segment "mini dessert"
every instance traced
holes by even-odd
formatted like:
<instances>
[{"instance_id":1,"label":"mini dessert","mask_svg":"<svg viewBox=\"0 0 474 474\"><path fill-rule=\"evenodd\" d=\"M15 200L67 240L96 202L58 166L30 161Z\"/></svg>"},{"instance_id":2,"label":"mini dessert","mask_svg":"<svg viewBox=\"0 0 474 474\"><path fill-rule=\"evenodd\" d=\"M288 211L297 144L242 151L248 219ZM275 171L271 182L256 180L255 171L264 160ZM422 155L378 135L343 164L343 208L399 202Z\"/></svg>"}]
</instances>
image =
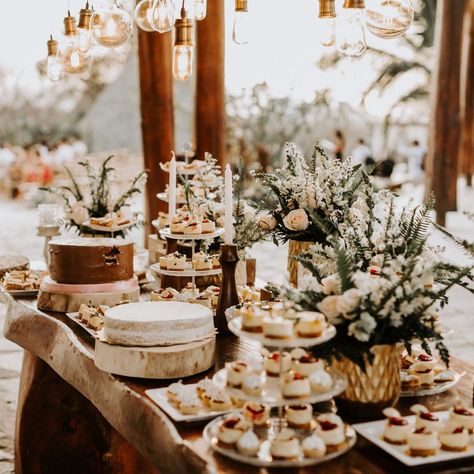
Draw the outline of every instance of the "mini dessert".
<instances>
[{"instance_id":1,"label":"mini dessert","mask_svg":"<svg viewBox=\"0 0 474 474\"><path fill-rule=\"evenodd\" d=\"M241 388L245 377L248 373L248 366L246 362L237 360L239 361L228 362L225 365L227 373L227 385L234 388Z\"/></svg>"},{"instance_id":2,"label":"mini dessert","mask_svg":"<svg viewBox=\"0 0 474 474\"><path fill-rule=\"evenodd\" d=\"M46 272L41 272L29 270L20 270L12 270L7 273L3 276L3 280L2 284L4 289L7 291L29 291L38 290L40 286L42 279L46 276Z\"/></svg>"},{"instance_id":3,"label":"mini dessert","mask_svg":"<svg viewBox=\"0 0 474 474\"><path fill-rule=\"evenodd\" d=\"M186 390L178 394L178 407L180 411L183 415L188 415L197 414L201 407L201 403L199 399L196 394L190 391Z\"/></svg>"},{"instance_id":4,"label":"mini dessert","mask_svg":"<svg viewBox=\"0 0 474 474\"><path fill-rule=\"evenodd\" d=\"M461 426L457 426L451 423L449 423L439 432L439 436L442 450L453 452L461 452L466 451L470 440L468 431L465 427Z\"/></svg>"},{"instance_id":5,"label":"mini dessert","mask_svg":"<svg viewBox=\"0 0 474 474\"><path fill-rule=\"evenodd\" d=\"M203 252L199 252L194 255L192 263L193 267L194 270L198 271L202 271L211 270L212 268L212 261L211 257Z\"/></svg>"},{"instance_id":6,"label":"mini dessert","mask_svg":"<svg viewBox=\"0 0 474 474\"><path fill-rule=\"evenodd\" d=\"M240 311L240 313L242 320L242 330L248 332L261 333L263 330L263 321L265 314L259 307L247 304L244 304Z\"/></svg>"},{"instance_id":7,"label":"mini dessert","mask_svg":"<svg viewBox=\"0 0 474 474\"><path fill-rule=\"evenodd\" d=\"M203 234L212 233L214 233L216 229L216 227L215 222L212 221L208 219L204 219L201 223L202 231Z\"/></svg>"},{"instance_id":8,"label":"mini dessert","mask_svg":"<svg viewBox=\"0 0 474 474\"><path fill-rule=\"evenodd\" d=\"M217 269L221 268L220 260L219 259L219 255L216 254L211 256L213 269Z\"/></svg>"},{"instance_id":9,"label":"mini dessert","mask_svg":"<svg viewBox=\"0 0 474 474\"><path fill-rule=\"evenodd\" d=\"M256 456L259 450L260 446L260 441L256 434L250 428L238 439L237 444L237 450L242 454L246 456Z\"/></svg>"},{"instance_id":10,"label":"mini dessert","mask_svg":"<svg viewBox=\"0 0 474 474\"><path fill-rule=\"evenodd\" d=\"M176 215L171 221L170 226L170 232L173 234L184 234L185 222L183 216Z\"/></svg>"},{"instance_id":11,"label":"mini dessert","mask_svg":"<svg viewBox=\"0 0 474 474\"><path fill-rule=\"evenodd\" d=\"M267 426L270 416L270 408L267 406L257 402L246 402L243 408L243 414L245 418L251 422L254 426L259 428Z\"/></svg>"},{"instance_id":12,"label":"mini dessert","mask_svg":"<svg viewBox=\"0 0 474 474\"><path fill-rule=\"evenodd\" d=\"M210 396L209 406L211 410L216 411L224 411L232 409L232 402L229 396L225 393L221 391L211 391Z\"/></svg>"},{"instance_id":13,"label":"mini dessert","mask_svg":"<svg viewBox=\"0 0 474 474\"><path fill-rule=\"evenodd\" d=\"M293 349L290 353L292 361L292 369L296 370L295 369L295 366L296 362L300 360L301 358L309 355L307 351L299 347Z\"/></svg>"},{"instance_id":14,"label":"mini dessert","mask_svg":"<svg viewBox=\"0 0 474 474\"><path fill-rule=\"evenodd\" d=\"M246 395L257 397L257 396L261 395L263 388L264 384L263 380L261 376L257 374L251 374L244 377L242 385L242 389Z\"/></svg>"},{"instance_id":15,"label":"mini dessert","mask_svg":"<svg viewBox=\"0 0 474 474\"><path fill-rule=\"evenodd\" d=\"M421 427L416 429L413 433L409 434L407 441L409 448L409 454L414 457L426 457L430 456L435 455L439 447L439 443L438 436L437 432L428 430L430 429L425 427Z\"/></svg>"},{"instance_id":16,"label":"mini dessert","mask_svg":"<svg viewBox=\"0 0 474 474\"><path fill-rule=\"evenodd\" d=\"M201 223L194 219L189 219L186 223L184 227L184 234L187 235L197 235L202 234L202 228Z\"/></svg>"},{"instance_id":17,"label":"mini dessert","mask_svg":"<svg viewBox=\"0 0 474 474\"><path fill-rule=\"evenodd\" d=\"M299 441L295 435L294 431L290 429L284 428L277 435L271 442L270 448L270 452L271 456L275 459L285 459L283 460L293 459L297 458L301 452L300 445Z\"/></svg>"},{"instance_id":18,"label":"mini dessert","mask_svg":"<svg viewBox=\"0 0 474 474\"><path fill-rule=\"evenodd\" d=\"M167 389L167 396L169 401L174 403L178 402L178 397L185 389L184 385L183 385L182 381L177 381L179 382L172 383Z\"/></svg>"},{"instance_id":19,"label":"mini dessert","mask_svg":"<svg viewBox=\"0 0 474 474\"><path fill-rule=\"evenodd\" d=\"M291 366L291 358L289 352L283 352L281 360L280 362L280 355L277 351L270 353L266 350L261 352L264 356L264 360L263 365L267 375L272 376L279 376L280 372L280 364L283 373L288 372Z\"/></svg>"},{"instance_id":20,"label":"mini dessert","mask_svg":"<svg viewBox=\"0 0 474 474\"><path fill-rule=\"evenodd\" d=\"M175 301L177 300L179 296L179 292L173 288L167 288L158 292L152 292L151 297L151 301Z\"/></svg>"},{"instance_id":21,"label":"mini dessert","mask_svg":"<svg viewBox=\"0 0 474 474\"><path fill-rule=\"evenodd\" d=\"M425 406L419 404L415 404L409 409L416 414L415 429L425 428L430 432L435 432L440 430L442 426L441 422L438 416L430 412Z\"/></svg>"},{"instance_id":22,"label":"mini dessert","mask_svg":"<svg viewBox=\"0 0 474 474\"><path fill-rule=\"evenodd\" d=\"M185 270L187 266L186 261L186 256L181 254L177 252L174 253L167 256L167 264L168 270L177 271L183 271Z\"/></svg>"},{"instance_id":23,"label":"mini dessert","mask_svg":"<svg viewBox=\"0 0 474 474\"><path fill-rule=\"evenodd\" d=\"M443 383L452 382L455 378L455 373L451 370L445 370L440 372L435 375L434 380L435 384L438 383ZM435 370L436 372L436 367Z\"/></svg>"},{"instance_id":24,"label":"mini dessert","mask_svg":"<svg viewBox=\"0 0 474 474\"><path fill-rule=\"evenodd\" d=\"M331 389L333 385L333 381L331 375L325 370L318 370L314 372L309 376L310 387L313 393L322 393L326 392Z\"/></svg>"},{"instance_id":25,"label":"mini dessert","mask_svg":"<svg viewBox=\"0 0 474 474\"><path fill-rule=\"evenodd\" d=\"M433 369L429 366L425 365L424 363L420 362L421 363L416 363L411 366L409 370L409 373L417 376L419 379L421 387L426 388L431 388L434 383L434 373Z\"/></svg>"},{"instance_id":26,"label":"mini dessert","mask_svg":"<svg viewBox=\"0 0 474 474\"><path fill-rule=\"evenodd\" d=\"M415 357L415 363L421 363L427 367L434 369L435 365L436 366L437 362L433 357L425 352L424 352L417 354Z\"/></svg>"},{"instance_id":27,"label":"mini dessert","mask_svg":"<svg viewBox=\"0 0 474 474\"><path fill-rule=\"evenodd\" d=\"M450 415L450 421L457 426L461 426L465 428L472 434L474 431L474 410L459 405L452 408Z\"/></svg>"},{"instance_id":28,"label":"mini dessert","mask_svg":"<svg viewBox=\"0 0 474 474\"><path fill-rule=\"evenodd\" d=\"M326 452L326 446L324 442L320 437L315 434L303 439L302 446L303 452L305 457L312 458L318 458L323 456Z\"/></svg>"},{"instance_id":29,"label":"mini dessert","mask_svg":"<svg viewBox=\"0 0 474 474\"><path fill-rule=\"evenodd\" d=\"M159 263L160 269L165 270L169 269L168 268L168 257L166 256L161 256L159 259Z\"/></svg>"},{"instance_id":30,"label":"mini dessert","mask_svg":"<svg viewBox=\"0 0 474 474\"><path fill-rule=\"evenodd\" d=\"M311 355L303 355L298 361L293 361L292 368L296 371L306 376L310 376L313 373L317 371L324 371L325 367L324 361L315 357Z\"/></svg>"},{"instance_id":31,"label":"mini dessert","mask_svg":"<svg viewBox=\"0 0 474 474\"><path fill-rule=\"evenodd\" d=\"M241 417L237 415L230 415L223 420L220 425L218 429L217 436L219 443L225 446L233 446L238 440L250 427L246 420Z\"/></svg>"},{"instance_id":32,"label":"mini dessert","mask_svg":"<svg viewBox=\"0 0 474 474\"><path fill-rule=\"evenodd\" d=\"M78 315L79 319L85 323L86 325L89 321L90 317L96 313L96 311L95 307L89 305L85 305L84 303L80 305Z\"/></svg>"},{"instance_id":33,"label":"mini dessert","mask_svg":"<svg viewBox=\"0 0 474 474\"><path fill-rule=\"evenodd\" d=\"M104 324L104 320L103 316L99 315L99 313L94 313L90 318L87 324L88 326L96 331L98 331L103 328Z\"/></svg>"},{"instance_id":34,"label":"mini dessert","mask_svg":"<svg viewBox=\"0 0 474 474\"><path fill-rule=\"evenodd\" d=\"M285 407L285 418L289 427L297 429L310 429L313 418L312 412L312 408L310 404L301 404L299 405L290 405Z\"/></svg>"},{"instance_id":35,"label":"mini dessert","mask_svg":"<svg viewBox=\"0 0 474 474\"><path fill-rule=\"evenodd\" d=\"M317 433L322 439L326 445L328 451L333 451L341 449L346 444L345 429L344 424L339 416L331 413L319 415L317 419L318 423Z\"/></svg>"},{"instance_id":36,"label":"mini dessert","mask_svg":"<svg viewBox=\"0 0 474 474\"><path fill-rule=\"evenodd\" d=\"M283 397L288 398L300 398L308 396L311 392L311 388L310 383L308 378L297 372L291 371L283 375L281 383L281 392Z\"/></svg>"},{"instance_id":37,"label":"mini dessert","mask_svg":"<svg viewBox=\"0 0 474 474\"><path fill-rule=\"evenodd\" d=\"M292 338L294 334L293 321L280 317L275 317L265 316L262 323L263 333L265 337L272 339L287 339Z\"/></svg>"},{"instance_id":38,"label":"mini dessert","mask_svg":"<svg viewBox=\"0 0 474 474\"><path fill-rule=\"evenodd\" d=\"M420 380L418 376L414 374L409 374L405 372L401 372L401 387L402 391L409 391L417 389L420 385Z\"/></svg>"},{"instance_id":39,"label":"mini dessert","mask_svg":"<svg viewBox=\"0 0 474 474\"><path fill-rule=\"evenodd\" d=\"M320 337L327 326L326 320L323 314L316 312L311 312L307 311L298 313L298 320L295 326L296 333L299 337L306 338L315 338Z\"/></svg>"},{"instance_id":40,"label":"mini dessert","mask_svg":"<svg viewBox=\"0 0 474 474\"><path fill-rule=\"evenodd\" d=\"M196 386L196 392L199 397L199 398L203 399L205 393L210 391L214 391L218 389L217 387L212 380L206 377L198 382Z\"/></svg>"},{"instance_id":41,"label":"mini dessert","mask_svg":"<svg viewBox=\"0 0 474 474\"><path fill-rule=\"evenodd\" d=\"M387 408L383 410L383 412L387 419L383 435L383 440L391 444L398 445L404 445L410 432L410 428L407 420L403 418L397 410L393 408Z\"/></svg>"}]
</instances>

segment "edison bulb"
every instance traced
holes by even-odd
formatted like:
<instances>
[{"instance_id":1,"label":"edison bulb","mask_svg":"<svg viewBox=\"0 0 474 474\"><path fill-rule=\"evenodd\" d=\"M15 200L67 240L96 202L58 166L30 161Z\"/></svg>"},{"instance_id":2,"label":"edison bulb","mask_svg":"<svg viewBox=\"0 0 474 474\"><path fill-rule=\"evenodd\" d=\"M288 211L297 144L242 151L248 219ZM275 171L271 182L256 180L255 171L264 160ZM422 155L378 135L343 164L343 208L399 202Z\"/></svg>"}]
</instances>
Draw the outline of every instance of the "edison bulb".
<instances>
[{"instance_id":1,"label":"edison bulb","mask_svg":"<svg viewBox=\"0 0 474 474\"><path fill-rule=\"evenodd\" d=\"M247 11L236 11L235 16L233 28L233 41L237 44L241 45L249 43L250 27L250 23L249 16Z\"/></svg>"},{"instance_id":2,"label":"edison bulb","mask_svg":"<svg viewBox=\"0 0 474 474\"><path fill-rule=\"evenodd\" d=\"M46 72L49 79L54 82L58 81L64 77L64 70L60 60L57 55L49 55L47 58L47 67Z\"/></svg>"},{"instance_id":3,"label":"edison bulb","mask_svg":"<svg viewBox=\"0 0 474 474\"><path fill-rule=\"evenodd\" d=\"M345 55L352 57L357 57L363 55L366 51L367 48L365 36L364 21L364 10L359 8L344 8L340 14L338 14L336 22L336 41L338 50Z\"/></svg>"},{"instance_id":4,"label":"edison bulb","mask_svg":"<svg viewBox=\"0 0 474 474\"><path fill-rule=\"evenodd\" d=\"M376 36L383 39L395 38L405 33L413 21L414 15L414 9L411 0L372 0L367 4L366 15L366 24L369 31Z\"/></svg>"},{"instance_id":5,"label":"edison bulb","mask_svg":"<svg viewBox=\"0 0 474 474\"><path fill-rule=\"evenodd\" d=\"M93 37L99 45L110 48L119 46L125 43L129 38L132 32L133 27L132 20L127 11L120 6L116 0L114 0L111 4L95 12L92 18L92 29Z\"/></svg>"},{"instance_id":6,"label":"edison bulb","mask_svg":"<svg viewBox=\"0 0 474 474\"><path fill-rule=\"evenodd\" d=\"M333 46L335 43L335 18L327 17L322 18L317 18L317 32L320 43L324 46L327 47Z\"/></svg>"},{"instance_id":7,"label":"edison bulb","mask_svg":"<svg viewBox=\"0 0 474 474\"><path fill-rule=\"evenodd\" d=\"M90 30L82 28L78 28L77 31L77 39L79 47L85 52L86 51L90 50L92 46L92 34Z\"/></svg>"},{"instance_id":8,"label":"edison bulb","mask_svg":"<svg viewBox=\"0 0 474 474\"><path fill-rule=\"evenodd\" d=\"M136 23L138 27L144 31L149 32L154 31L148 19L148 15L149 15L152 8L153 4L152 0L141 0L136 6L134 13L134 18Z\"/></svg>"},{"instance_id":9,"label":"edison bulb","mask_svg":"<svg viewBox=\"0 0 474 474\"><path fill-rule=\"evenodd\" d=\"M192 46L178 45L174 46L173 67L173 74L176 79L181 81L185 81L189 80L192 75L193 50Z\"/></svg>"},{"instance_id":10,"label":"edison bulb","mask_svg":"<svg viewBox=\"0 0 474 474\"><path fill-rule=\"evenodd\" d=\"M83 74L88 72L92 64L93 59L91 50L85 51L81 49L76 35L71 36L67 36L59 49L57 58L63 69L66 74Z\"/></svg>"},{"instance_id":11,"label":"edison bulb","mask_svg":"<svg viewBox=\"0 0 474 474\"><path fill-rule=\"evenodd\" d=\"M197 21L201 21L201 20L205 19L207 12L207 0L195 0L195 17Z\"/></svg>"},{"instance_id":12,"label":"edison bulb","mask_svg":"<svg viewBox=\"0 0 474 474\"><path fill-rule=\"evenodd\" d=\"M164 33L169 31L173 28L174 20L174 6L172 0L154 0L152 8L148 11L148 21L152 28L160 33Z\"/></svg>"}]
</instances>

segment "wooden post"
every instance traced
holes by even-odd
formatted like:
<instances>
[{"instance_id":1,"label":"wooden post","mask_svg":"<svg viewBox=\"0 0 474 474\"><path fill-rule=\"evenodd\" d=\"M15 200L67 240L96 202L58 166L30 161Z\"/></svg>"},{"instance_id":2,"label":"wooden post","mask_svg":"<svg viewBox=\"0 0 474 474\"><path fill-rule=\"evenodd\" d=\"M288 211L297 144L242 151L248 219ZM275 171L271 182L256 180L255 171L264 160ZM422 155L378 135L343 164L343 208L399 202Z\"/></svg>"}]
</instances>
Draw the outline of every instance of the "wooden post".
<instances>
[{"instance_id":1,"label":"wooden post","mask_svg":"<svg viewBox=\"0 0 474 474\"><path fill-rule=\"evenodd\" d=\"M195 137L197 157L201 159L206 151L211 153L217 159L222 166L225 162L226 133L225 126L225 97L224 74L224 57L225 35L224 14L225 2L221 0L208 0L207 13L206 19L197 23L197 63L195 125Z\"/></svg>"},{"instance_id":2,"label":"wooden post","mask_svg":"<svg viewBox=\"0 0 474 474\"><path fill-rule=\"evenodd\" d=\"M462 117L463 117L461 154L460 159L463 175L464 173L468 185L472 187L472 175L474 171L474 0L469 0L466 5L466 11L464 29L463 66L462 87Z\"/></svg>"},{"instance_id":3,"label":"wooden post","mask_svg":"<svg viewBox=\"0 0 474 474\"><path fill-rule=\"evenodd\" d=\"M172 36L171 32L163 34L138 30L139 48L139 61L142 131L143 149L145 168L149 170L149 174L146 191L146 218L148 234L151 228L150 222L157 217L159 210L166 211L168 207L157 199L156 193L164 191L169 176L161 170L158 163L168 161L174 148L174 120L173 97L172 54Z\"/></svg>"},{"instance_id":4,"label":"wooden post","mask_svg":"<svg viewBox=\"0 0 474 474\"><path fill-rule=\"evenodd\" d=\"M444 226L447 212L456 210L457 200L457 181L459 166L459 153L461 137L460 128L461 123L460 92L462 52L462 32L465 0L439 0L437 4L436 41L437 63L433 80L434 86L432 94L433 110L431 121L428 157L427 162L427 193L434 191L436 199L437 222Z\"/></svg>"}]
</instances>

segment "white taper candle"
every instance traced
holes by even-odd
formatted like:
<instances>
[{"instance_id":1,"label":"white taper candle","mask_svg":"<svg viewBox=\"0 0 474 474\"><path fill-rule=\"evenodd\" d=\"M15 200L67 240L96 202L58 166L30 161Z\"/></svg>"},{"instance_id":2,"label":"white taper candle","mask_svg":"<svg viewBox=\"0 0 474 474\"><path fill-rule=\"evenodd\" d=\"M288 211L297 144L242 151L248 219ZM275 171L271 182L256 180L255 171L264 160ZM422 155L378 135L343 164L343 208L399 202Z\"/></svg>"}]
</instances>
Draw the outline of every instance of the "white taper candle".
<instances>
[{"instance_id":1,"label":"white taper candle","mask_svg":"<svg viewBox=\"0 0 474 474\"><path fill-rule=\"evenodd\" d=\"M233 195L232 172L229 164L226 165L225 172L225 233L224 238L225 244L233 244Z\"/></svg>"},{"instance_id":2,"label":"white taper candle","mask_svg":"<svg viewBox=\"0 0 474 474\"><path fill-rule=\"evenodd\" d=\"M175 216L176 212L176 181L177 177L176 166L176 160L173 152L173 156L170 162L169 173L168 199L168 212L170 221Z\"/></svg>"}]
</instances>

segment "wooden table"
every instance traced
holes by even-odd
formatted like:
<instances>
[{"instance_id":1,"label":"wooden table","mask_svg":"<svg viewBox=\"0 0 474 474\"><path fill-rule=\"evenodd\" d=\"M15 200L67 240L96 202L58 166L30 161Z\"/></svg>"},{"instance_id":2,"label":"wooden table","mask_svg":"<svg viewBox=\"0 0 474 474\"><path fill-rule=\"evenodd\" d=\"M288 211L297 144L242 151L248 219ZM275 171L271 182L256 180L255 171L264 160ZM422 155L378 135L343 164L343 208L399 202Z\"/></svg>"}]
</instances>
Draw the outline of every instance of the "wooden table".
<instances>
[{"instance_id":1,"label":"wooden table","mask_svg":"<svg viewBox=\"0 0 474 474\"><path fill-rule=\"evenodd\" d=\"M17 474L57 473L141 473L229 473L265 474L268 470L255 468L234 462L214 453L208 448L201 435L205 423L188 424L172 422L144 393L146 389L166 386L169 382L139 380L115 376L100 370L94 365L94 340L84 331L62 314L47 314L37 310L34 301L26 299L16 300L5 294L0 295L8 305L5 336L25 349L17 414L15 445L15 465ZM436 465L430 465L426 468L408 468L359 436L356 447L336 460L311 468L291 471L300 474L374 474L407 472L420 473L474 473L474 460ZM398 408L405 414L411 404L418 402L428 405L432 411L447 409L457 397L472 404L474 366L455 359L452 363L454 369L467 372L456 388L440 395L421 399L403 399ZM231 337L219 337L215 370L221 368L226 361L248 356L258 350L257 345Z\"/></svg>"}]
</instances>

